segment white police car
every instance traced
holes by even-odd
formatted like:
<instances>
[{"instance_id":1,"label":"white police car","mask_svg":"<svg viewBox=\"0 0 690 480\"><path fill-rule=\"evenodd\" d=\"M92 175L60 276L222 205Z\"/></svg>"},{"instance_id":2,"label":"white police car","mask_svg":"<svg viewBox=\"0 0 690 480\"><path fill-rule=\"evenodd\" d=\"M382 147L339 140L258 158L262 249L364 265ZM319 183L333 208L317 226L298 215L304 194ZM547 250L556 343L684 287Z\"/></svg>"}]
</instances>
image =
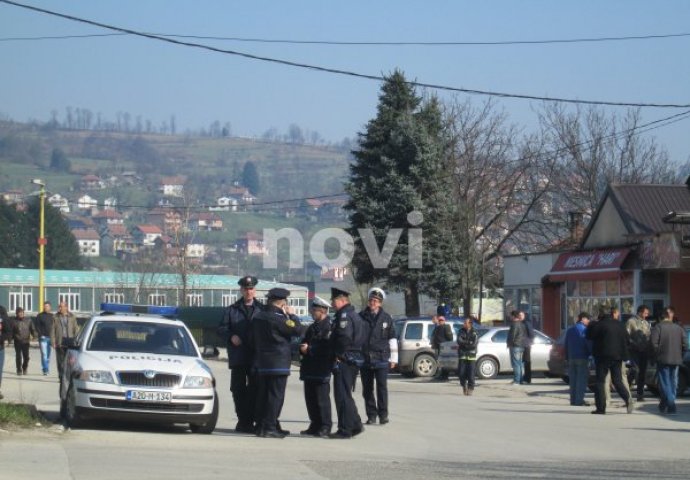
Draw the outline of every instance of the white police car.
<instances>
[{"instance_id":1,"label":"white police car","mask_svg":"<svg viewBox=\"0 0 690 480\"><path fill-rule=\"evenodd\" d=\"M163 315L175 315L175 307L142 307L129 305L101 304L102 313L91 318L69 348L65 361L60 391L61 413L69 426L77 427L88 419L106 419L162 423L188 423L194 433L211 433L216 426L219 409L214 377L209 367L202 359L198 348L187 327L181 321L169 319Z\"/></svg>"}]
</instances>

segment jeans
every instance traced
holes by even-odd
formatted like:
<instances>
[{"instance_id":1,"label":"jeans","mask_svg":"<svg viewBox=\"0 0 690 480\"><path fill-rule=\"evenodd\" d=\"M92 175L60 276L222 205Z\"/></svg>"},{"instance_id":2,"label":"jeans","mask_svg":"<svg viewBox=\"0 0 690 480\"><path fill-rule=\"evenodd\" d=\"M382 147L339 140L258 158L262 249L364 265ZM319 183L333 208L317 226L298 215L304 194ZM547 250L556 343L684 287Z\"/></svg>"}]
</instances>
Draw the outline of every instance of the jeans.
<instances>
[{"instance_id":1,"label":"jeans","mask_svg":"<svg viewBox=\"0 0 690 480\"><path fill-rule=\"evenodd\" d=\"M5 352L4 348L0 348L0 386L2 382L2 374L4 366Z\"/></svg>"},{"instance_id":2,"label":"jeans","mask_svg":"<svg viewBox=\"0 0 690 480\"><path fill-rule=\"evenodd\" d=\"M41 356L42 373L46 374L49 372L50 359L51 351L51 340L49 336L40 336L39 339L39 345Z\"/></svg>"},{"instance_id":3,"label":"jeans","mask_svg":"<svg viewBox=\"0 0 690 480\"><path fill-rule=\"evenodd\" d=\"M625 402L627 406L631 400L629 391L625 386L622 379L622 361L600 358L596 360L596 382L597 386L595 394L596 406L597 411L603 413L606 411L606 401L605 386L607 374L610 372L611 381L616 391Z\"/></svg>"},{"instance_id":4,"label":"jeans","mask_svg":"<svg viewBox=\"0 0 690 480\"><path fill-rule=\"evenodd\" d=\"M670 413L676 413L676 405L675 403L677 391L678 372L679 368L677 365L671 365L657 364L657 372L660 396L660 402L659 406L660 410Z\"/></svg>"},{"instance_id":5,"label":"jeans","mask_svg":"<svg viewBox=\"0 0 690 480\"><path fill-rule=\"evenodd\" d=\"M568 362L569 388L570 394L570 405L579 406L583 405L589 377L589 363L588 359L570 359Z\"/></svg>"},{"instance_id":6,"label":"jeans","mask_svg":"<svg viewBox=\"0 0 690 480\"><path fill-rule=\"evenodd\" d=\"M470 389L474 389L475 385L475 371L476 361L469 359L460 359L458 366L458 373L461 387L466 387Z\"/></svg>"},{"instance_id":7,"label":"jeans","mask_svg":"<svg viewBox=\"0 0 690 480\"><path fill-rule=\"evenodd\" d=\"M510 350L511 365L513 370L514 378L513 382L517 384L522 383L523 373L523 361L524 347L512 347Z\"/></svg>"}]
</instances>

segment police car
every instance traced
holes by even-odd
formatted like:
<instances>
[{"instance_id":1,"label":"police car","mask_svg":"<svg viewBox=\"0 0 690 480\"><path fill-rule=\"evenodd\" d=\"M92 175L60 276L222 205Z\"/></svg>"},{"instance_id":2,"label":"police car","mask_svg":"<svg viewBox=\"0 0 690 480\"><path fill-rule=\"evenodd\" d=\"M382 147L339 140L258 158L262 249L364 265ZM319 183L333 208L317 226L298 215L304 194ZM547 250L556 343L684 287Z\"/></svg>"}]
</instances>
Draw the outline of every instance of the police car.
<instances>
[{"instance_id":1,"label":"police car","mask_svg":"<svg viewBox=\"0 0 690 480\"><path fill-rule=\"evenodd\" d=\"M101 304L103 312L91 318L68 349L61 380L60 397L61 414L70 427L77 427L90 419L106 419L174 424L179 423L189 424L191 431L197 433L211 433L216 426L219 407L214 378L210 368L202 359L198 348L189 330L181 321L167 318L176 314L176 307L163 307Z\"/></svg>"}]
</instances>

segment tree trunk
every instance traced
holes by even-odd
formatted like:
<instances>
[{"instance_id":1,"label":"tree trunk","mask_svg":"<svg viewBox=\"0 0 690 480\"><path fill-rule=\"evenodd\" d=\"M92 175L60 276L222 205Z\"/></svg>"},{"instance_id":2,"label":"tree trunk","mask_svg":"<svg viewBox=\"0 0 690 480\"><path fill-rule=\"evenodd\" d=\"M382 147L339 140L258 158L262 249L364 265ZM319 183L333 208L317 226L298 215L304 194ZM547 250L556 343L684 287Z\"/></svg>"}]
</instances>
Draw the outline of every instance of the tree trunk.
<instances>
[{"instance_id":1,"label":"tree trunk","mask_svg":"<svg viewBox=\"0 0 690 480\"><path fill-rule=\"evenodd\" d=\"M410 281L406 286L404 290L405 306L405 315L409 317L420 316L419 291L418 285L416 281Z\"/></svg>"},{"instance_id":2,"label":"tree trunk","mask_svg":"<svg viewBox=\"0 0 690 480\"><path fill-rule=\"evenodd\" d=\"M467 288L464 292L463 297L463 317L467 317L472 314L472 293L473 293L471 288Z\"/></svg>"}]
</instances>

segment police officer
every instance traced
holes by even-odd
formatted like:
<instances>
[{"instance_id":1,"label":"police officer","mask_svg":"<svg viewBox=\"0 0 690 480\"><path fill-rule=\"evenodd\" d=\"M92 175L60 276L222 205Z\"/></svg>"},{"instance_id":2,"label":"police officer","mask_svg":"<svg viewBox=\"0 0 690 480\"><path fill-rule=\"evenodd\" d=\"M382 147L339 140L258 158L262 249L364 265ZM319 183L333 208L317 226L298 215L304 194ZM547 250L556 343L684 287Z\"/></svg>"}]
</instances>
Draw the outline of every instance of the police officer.
<instances>
[{"instance_id":1,"label":"police officer","mask_svg":"<svg viewBox=\"0 0 690 480\"><path fill-rule=\"evenodd\" d=\"M397 342L392 317L382 309L382 304L386 294L383 290L375 287L369 290L367 306L360 314L368 330L368 337L363 349L364 359L364 364L361 370L362 387L367 417L367 424L375 424L378 416L379 422L382 425L389 423L388 412L388 396L387 381L389 368L394 367L397 362ZM376 383L376 392L374 392L374 383Z\"/></svg>"},{"instance_id":2,"label":"police officer","mask_svg":"<svg viewBox=\"0 0 690 480\"><path fill-rule=\"evenodd\" d=\"M252 370L253 352L248 340L250 326L255 315L263 308L263 304L255 298L256 292L257 278L252 276L244 276L238 282L242 298L227 308L218 330L219 335L226 340L227 346L229 367L231 371L231 380L230 389L232 393L235 410L238 420L235 431L245 433L254 433L254 417L256 394L256 383Z\"/></svg>"},{"instance_id":3,"label":"police officer","mask_svg":"<svg viewBox=\"0 0 690 480\"><path fill-rule=\"evenodd\" d=\"M334 359L330 343L331 329L331 322L328 316L328 310L330 305L324 300L316 296L311 303L311 315L314 321L307 329L303 340L300 346L301 359L300 378L304 383L304 397L310 421L309 429L299 432L303 435L309 435L328 438L332 427L330 391L330 382Z\"/></svg>"},{"instance_id":4,"label":"police officer","mask_svg":"<svg viewBox=\"0 0 690 480\"><path fill-rule=\"evenodd\" d=\"M291 365L291 338L301 335L302 328L298 318L290 313L286 300L290 293L287 289L275 288L268 291L268 304L265 309L257 314L252 321L250 338L255 350L254 363L257 375L257 401L256 420L257 426L256 435L261 437L276 438L283 438L290 433L281 429L278 420L283 406L286 387Z\"/></svg>"},{"instance_id":5,"label":"police officer","mask_svg":"<svg viewBox=\"0 0 690 480\"><path fill-rule=\"evenodd\" d=\"M361 433L364 429L352 395L352 391L359 369L363 363L362 348L366 340L366 328L361 318L349 301L349 292L335 288L331 288L332 306L336 310L331 337L331 343L335 356L335 363L333 375L335 405L338 417L338 430L328 437L338 439L348 439Z\"/></svg>"}]
</instances>

